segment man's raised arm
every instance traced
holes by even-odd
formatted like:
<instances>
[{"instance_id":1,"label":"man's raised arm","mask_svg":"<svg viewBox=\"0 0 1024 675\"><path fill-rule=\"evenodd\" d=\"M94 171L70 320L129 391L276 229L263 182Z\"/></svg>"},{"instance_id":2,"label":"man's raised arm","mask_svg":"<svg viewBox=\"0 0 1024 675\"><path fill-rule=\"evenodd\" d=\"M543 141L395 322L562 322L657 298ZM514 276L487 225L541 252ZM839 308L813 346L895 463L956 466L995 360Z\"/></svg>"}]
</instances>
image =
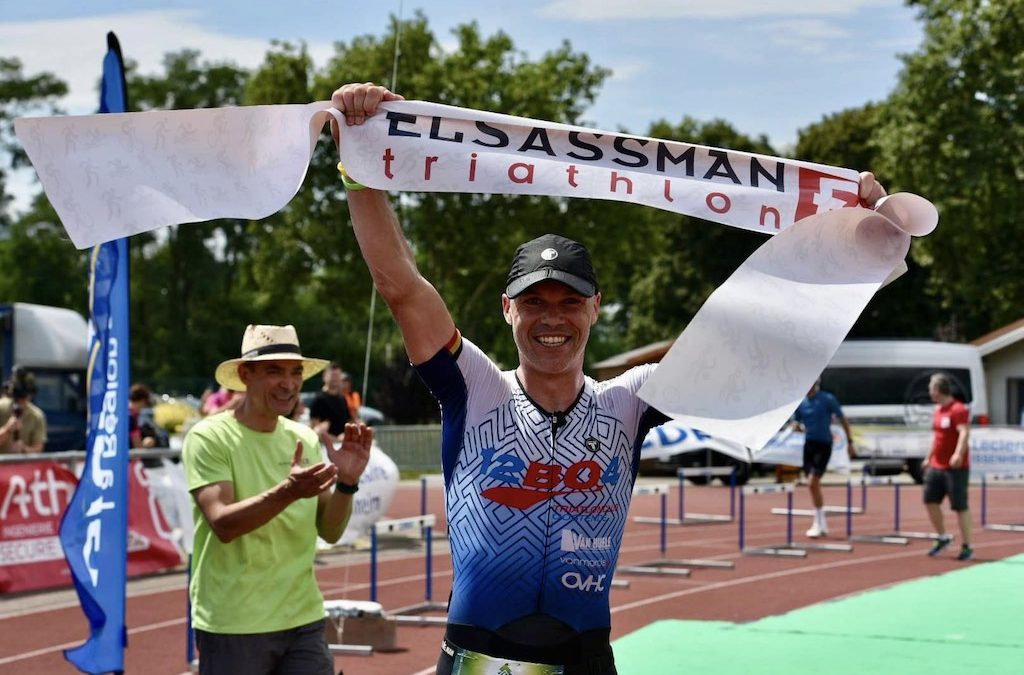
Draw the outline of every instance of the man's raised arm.
<instances>
[{"instance_id":1,"label":"man's raised arm","mask_svg":"<svg viewBox=\"0 0 1024 675\"><path fill-rule=\"evenodd\" d=\"M454 336L455 326L447 307L437 291L418 271L413 253L405 238L400 224L385 192L372 189L350 189L348 193L348 203L357 240L376 287L393 314L402 332L408 355L413 364L423 363L435 355ZM380 102L402 99L383 87L367 84L346 84L332 94L332 105L344 113L347 125L358 125L377 112Z\"/></svg>"}]
</instances>

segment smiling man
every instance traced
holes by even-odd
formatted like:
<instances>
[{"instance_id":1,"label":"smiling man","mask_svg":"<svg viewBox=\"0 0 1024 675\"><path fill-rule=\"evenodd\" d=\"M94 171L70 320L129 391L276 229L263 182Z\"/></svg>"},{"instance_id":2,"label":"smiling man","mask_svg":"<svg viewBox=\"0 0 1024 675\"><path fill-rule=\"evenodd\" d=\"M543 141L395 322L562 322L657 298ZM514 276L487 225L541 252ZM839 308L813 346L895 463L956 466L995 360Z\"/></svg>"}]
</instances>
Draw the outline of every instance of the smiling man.
<instances>
[{"instance_id":1,"label":"smiling man","mask_svg":"<svg viewBox=\"0 0 1024 675\"><path fill-rule=\"evenodd\" d=\"M341 168L356 237L377 288L398 322L410 360L442 407L442 462L454 573L447 625L436 674L513 672L534 675L613 675L616 671L610 643L609 591L626 520L643 437L665 417L636 396L655 366L640 366L603 383L583 374L585 347L599 314L601 296L589 252L582 244L550 233L519 246L513 259L500 305L518 350L519 366L502 372L480 349L460 334L440 294L420 273L385 193L355 183ZM349 84L335 91L332 101L351 126L377 113L380 102L402 99L384 88L370 84ZM885 193L868 173L860 192L872 202Z\"/></svg>"},{"instance_id":2,"label":"smiling man","mask_svg":"<svg viewBox=\"0 0 1024 675\"><path fill-rule=\"evenodd\" d=\"M369 458L373 430L362 424L346 424L340 448L324 433L321 438L311 429L286 417L296 404L303 381L324 369L328 361L302 356L295 328L288 326L249 325L242 339L241 357L220 363L215 374L219 384L233 391L246 392L238 408L211 415L191 429L185 440L182 456L189 487L194 500L195 533L190 594L199 658L199 673L211 675L293 673L300 675L334 675L333 659L324 640L324 608L313 567L317 535L332 543L340 539L351 512L352 499ZM321 440L325 441L328 462L322 461Z\"/></svg>"}]
</instances>

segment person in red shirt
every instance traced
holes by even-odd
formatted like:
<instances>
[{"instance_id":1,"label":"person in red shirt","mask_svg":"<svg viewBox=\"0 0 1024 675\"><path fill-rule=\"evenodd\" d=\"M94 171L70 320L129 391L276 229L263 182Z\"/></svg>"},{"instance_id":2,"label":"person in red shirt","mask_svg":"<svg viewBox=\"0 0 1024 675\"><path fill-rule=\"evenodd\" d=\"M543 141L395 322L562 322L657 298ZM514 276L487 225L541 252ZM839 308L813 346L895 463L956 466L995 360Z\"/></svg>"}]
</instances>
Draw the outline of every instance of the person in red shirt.
<instances>
[{"instance_id":1,"label":"person in red shirt","mask_svg":"<svg viewBox=\"0 0 1024 675\"><path fill-rule=\"evenodd\" d=\"M936 556L952 542L952 536L946 533L941 504L944 498L948 495L952 510L957 513L962 540L962 546L957 558L961 560L969 560L973 554L971 546L971 521L968 507L969 455L969 412L967 407L952 396L952 380L942 372L932 375L929 384L929 394L936 406L933 418L933 443L925 464L927 470L924 481L924 500L929 516L938 536L927 555Z\"/></svg>"}]
</instances>

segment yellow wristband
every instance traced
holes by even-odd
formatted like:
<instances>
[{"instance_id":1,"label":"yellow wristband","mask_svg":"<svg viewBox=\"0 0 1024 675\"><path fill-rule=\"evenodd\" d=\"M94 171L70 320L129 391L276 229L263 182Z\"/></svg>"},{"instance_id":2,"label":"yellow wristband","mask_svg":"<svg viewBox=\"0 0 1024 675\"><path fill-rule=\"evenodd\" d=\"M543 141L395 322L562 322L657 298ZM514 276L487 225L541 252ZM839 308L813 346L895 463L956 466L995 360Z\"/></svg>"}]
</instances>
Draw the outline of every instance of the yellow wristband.
<instances>
[{"instance_id":1,"label":"yellow wristband","mask_svg":"<svg viewBox=\"0 0 1024 675\"><path fill-rule=\"evenodd\" d=\"M346 189L350 191L355 191L365 189L365 185L359 183L351 178L340 161L338 162L337 167L343 183Z\"/></svg>"}]
</instances>

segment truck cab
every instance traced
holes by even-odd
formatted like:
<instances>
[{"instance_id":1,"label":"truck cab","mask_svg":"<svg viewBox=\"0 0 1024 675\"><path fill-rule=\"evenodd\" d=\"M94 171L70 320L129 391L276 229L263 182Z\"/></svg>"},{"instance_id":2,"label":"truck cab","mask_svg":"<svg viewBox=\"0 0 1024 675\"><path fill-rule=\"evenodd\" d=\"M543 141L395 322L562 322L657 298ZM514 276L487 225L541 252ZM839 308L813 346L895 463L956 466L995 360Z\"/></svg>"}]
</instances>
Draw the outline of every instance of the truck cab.
<instances>
[{"instance_id":1,"label":"truck cab","mask_svg":"<svg viewBox=\"0 0 1024 675\"><path fill-rule=\"evenodd\" d=\"M44 451L51 452L85 449L87 417L86 375L88 340L88 324L79 313L69 309L25 303L0 304L0 374L4 382L10 378L14 366L20 366L32 373L35 379L36 391L33 401L46 415L48 441Z\"/></svg>"},{"instance_id":2,"label":"truck cab","mask_svg":"<svg viewBox=\"0 0 1024 675\"><path fill-rule=\"evenodd\" d=\"M932 373L943 372L951 377L954 387L954 397L964 402L971 410L972 424L988 424L988 409L985 380L980 351L973 345L911 340L848 340L842 343L822 375L822 387L837 397L853 431L857 459L863 460L867 471L875 473L897 473L905 469L919 483L922 476L921 461L928 453L932 438L931 423L934 406L928 394L928 383Z\"/></svg>"}]
</instances>

